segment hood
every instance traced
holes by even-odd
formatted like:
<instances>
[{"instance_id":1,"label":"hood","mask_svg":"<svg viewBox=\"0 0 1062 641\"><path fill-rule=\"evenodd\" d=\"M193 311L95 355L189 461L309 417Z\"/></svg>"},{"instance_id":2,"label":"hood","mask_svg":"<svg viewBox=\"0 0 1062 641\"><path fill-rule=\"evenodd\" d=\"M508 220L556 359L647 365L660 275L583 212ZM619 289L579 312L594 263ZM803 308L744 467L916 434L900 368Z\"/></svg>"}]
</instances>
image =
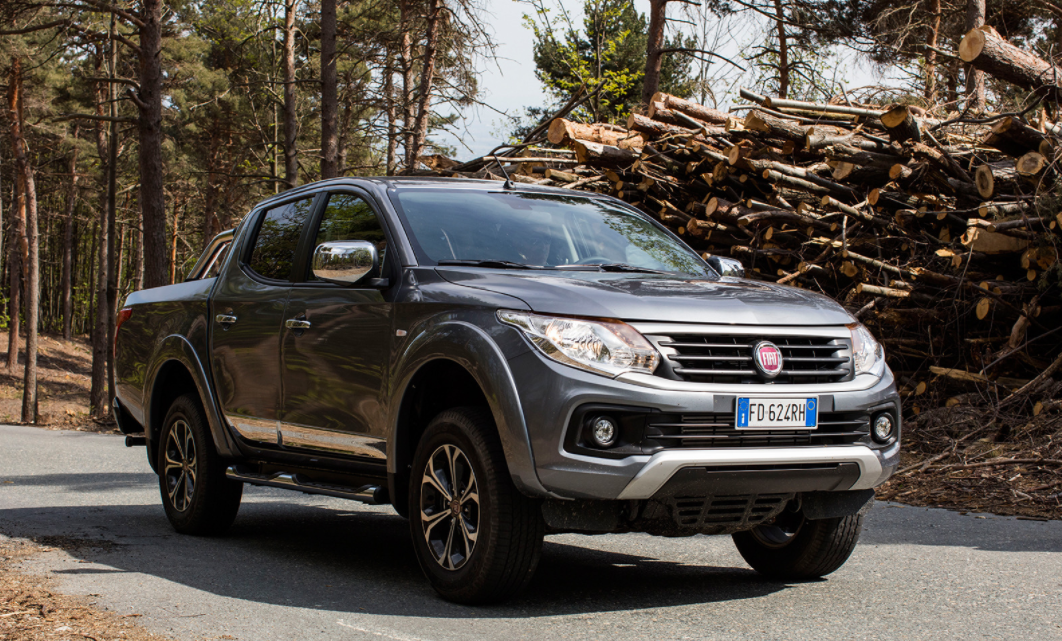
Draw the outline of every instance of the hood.
<instances>
[{"instance_id":1,"label":"hood","mask_svg":"<svg viewBox=\"0 0 1062 641\"><path fill-rule=\"evenodd\" d=\"M639 321L752 325L796 326L842 325L853 322L852 317L837 303L828 297L802 289L742 279L724 278L716 280L688 278L668 275L571 271L522 271L444 266L435 268L441 276L452 283L521 298L534 312Z\"/></svg>"}]
</instances>

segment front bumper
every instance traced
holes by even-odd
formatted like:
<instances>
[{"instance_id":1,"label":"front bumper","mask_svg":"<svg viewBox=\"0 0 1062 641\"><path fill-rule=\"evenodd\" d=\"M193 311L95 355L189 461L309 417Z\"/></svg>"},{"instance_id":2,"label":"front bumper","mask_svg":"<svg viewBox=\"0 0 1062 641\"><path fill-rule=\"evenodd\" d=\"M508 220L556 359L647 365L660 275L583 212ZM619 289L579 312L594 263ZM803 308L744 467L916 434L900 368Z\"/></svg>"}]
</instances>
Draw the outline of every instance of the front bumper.
<instances>
[{"instance_id":1,"label":"front bumper","mask_svg":"<svg viewBox=\"0 0 1062 641\"><path fill-rule=\"evenodd\" d=\"M858 476L838 487L835 480L824 477L822 486L807 488L816 491L864 490L878 486L889 478L899 463L899 440L882 447L870 441L848 445L769 447L738 447L707 449L668 449L651 454L637 454L619 458L605 458L565 450L565 433L576 410L582 405L597 403L649 408L668 413L695 413L730 412L734 405L735 391L694 390L686 386L676 389L598 376L551 361L530 350L509 361L525 417L539 481L555 497L578 499L649 499L659 492L680 470L705 469L704 494L716 492L712 480L718 471L733 471L757 478L758 488L777 486L777 492L788 492L793 471L803 469L805 477L815 469L830 466L858 466ZM861 390L850 384L840 386L824 385L815 390L824 411L851 412L892 407L897 418L901 407L891 371L886 370L885 376ZM783 395L796 391L781 385L768 389L743 389L742 393Z\"/></svg>"}]
</instances>

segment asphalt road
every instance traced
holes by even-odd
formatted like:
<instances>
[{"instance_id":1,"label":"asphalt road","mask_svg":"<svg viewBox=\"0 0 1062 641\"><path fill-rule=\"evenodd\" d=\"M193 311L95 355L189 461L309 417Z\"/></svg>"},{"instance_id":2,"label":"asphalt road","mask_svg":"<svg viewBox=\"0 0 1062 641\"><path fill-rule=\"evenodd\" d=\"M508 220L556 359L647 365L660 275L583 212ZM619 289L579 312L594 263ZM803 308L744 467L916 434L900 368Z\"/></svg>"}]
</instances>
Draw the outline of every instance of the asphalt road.
<instances>
[{"instance_id":1,"label":"asphalt road","mask_svg":"<svg viewBox=\"0 0 1062 641\"><path fill-rule=\"evenodd\" d=\"M0 534L34 538L59 549L34 559L32 569L53 575L65 593L89 595L100 605L124 614L139 613L142 625L175 638L439 640L456 639L801 639L1062 638L1062 522L1036 522L877 503L868 516L860 545L847 565L824 581L797 584L767 581L746 568L728 537L655 538L643 535L548 536L537 577L520 599L502 606L475 608L452 605L437 598L415 565L406 522L388 508L248 486L239 517L227 538L209 539L181 536L171 530L159 502L157 480L148 467L142 448L126 449L120 437L0 425Z\"/></svg>"}]
</instances>

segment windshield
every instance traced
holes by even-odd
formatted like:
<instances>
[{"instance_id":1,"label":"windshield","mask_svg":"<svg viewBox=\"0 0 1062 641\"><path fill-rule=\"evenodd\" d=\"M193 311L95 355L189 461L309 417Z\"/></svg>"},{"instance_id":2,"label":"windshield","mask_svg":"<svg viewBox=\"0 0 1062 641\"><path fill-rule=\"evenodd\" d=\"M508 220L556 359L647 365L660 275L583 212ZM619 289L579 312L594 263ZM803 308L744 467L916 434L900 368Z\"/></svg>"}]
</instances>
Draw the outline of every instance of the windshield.
<instances>
[{"instance_id":1,"label":"windshield","mask_svg":"<svg viewBox=\"0 0 1062 641\"><path fill-rule=\"evenodd\" d=\"M657 271L704 277L714 274L699 255L643 217L605 201L586 197L522 192L491 192L461 189L399 189L392 192L392 197L409 233L419 260L423 263L436 265L464 261L486 261L562 269L598 265L631 267L647 271Z\"/></svg>"}]
</instances>

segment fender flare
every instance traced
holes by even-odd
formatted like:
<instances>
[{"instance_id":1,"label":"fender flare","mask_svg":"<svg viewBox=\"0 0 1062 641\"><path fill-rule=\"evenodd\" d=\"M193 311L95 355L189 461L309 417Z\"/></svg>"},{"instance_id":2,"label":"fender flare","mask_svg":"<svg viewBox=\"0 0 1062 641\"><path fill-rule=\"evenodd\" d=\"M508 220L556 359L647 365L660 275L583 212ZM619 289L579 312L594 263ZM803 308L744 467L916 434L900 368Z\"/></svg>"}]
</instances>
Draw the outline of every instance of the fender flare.
<instances>
[{"instance_id":1,"label":"fender flare","mask_svg":"<svg viewBox=\"0 0 1062 641\"><path fill-rule=\"evenodd\" d=\"M399 418L412 378L428 363L439 360L453 361L470 373L486 397L497 427L510 473L516 486L526 494L537 496L553 496L539 481L522 408L506 358L498 346L484 330L468 322L457 320L448 320L427 327L413 338L397 363L391 388L393 400L388 416L387 471L392 478L397 472Z\"/></svg>"},{"instance_id":2,"label":"fender flare","mask_svg":"<svg viewBox=\"0 0 1062 641\"><path fill-rule=\"evenodd\" d=\"M187 370L196 386L218 454L224 457L234 457L239 455L239 449L234 439L226 428L216 401L204 367L195 349L185 337L177 334L172 334L159 341L151 360L152 364L145 379L145 387L143 392L145 425L149 448L153 447L152 440L156 426L150 424L153 413L154 393L159 374L167 363L175 360Z\"/></svg>"}]
</instances>

